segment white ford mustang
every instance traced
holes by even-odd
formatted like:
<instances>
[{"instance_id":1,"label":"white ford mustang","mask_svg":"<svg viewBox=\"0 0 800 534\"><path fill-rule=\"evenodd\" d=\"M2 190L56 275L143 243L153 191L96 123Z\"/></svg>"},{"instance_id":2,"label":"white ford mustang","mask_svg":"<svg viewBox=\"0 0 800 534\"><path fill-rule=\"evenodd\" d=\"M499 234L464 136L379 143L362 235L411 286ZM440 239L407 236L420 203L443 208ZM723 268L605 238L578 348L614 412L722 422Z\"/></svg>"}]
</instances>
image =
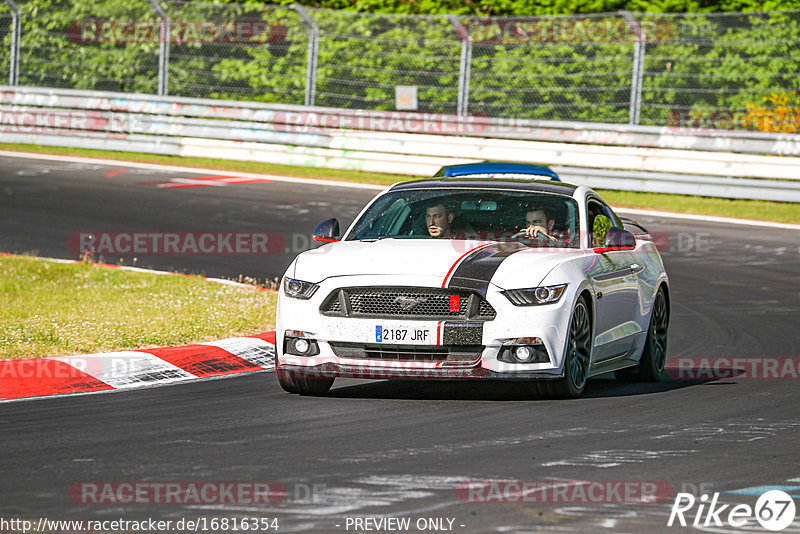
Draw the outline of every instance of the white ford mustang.
<instances>
[{"instance_id":1,"label":"white ford mustang","mask_svg":"<svg viewBox=\"0 0 800 534\"><path fill-rule=\"evenodd\" d=\"M315 239L328 244L299 254L285 273L278 299L276 373L285 391L316 395L326 394L336 377L433 379L438 378L509 379L528 381L539 394L572 398L582 394L588 377L614 371L619 379L659 381L665 366L669 315L669 285L661 257L645 229L629 221L630 229L592 189L531 177L475 177L451 176L395 184L374 198L341 238L337 220L327 219L314 230Z\"/></svg>"}]
</instances>

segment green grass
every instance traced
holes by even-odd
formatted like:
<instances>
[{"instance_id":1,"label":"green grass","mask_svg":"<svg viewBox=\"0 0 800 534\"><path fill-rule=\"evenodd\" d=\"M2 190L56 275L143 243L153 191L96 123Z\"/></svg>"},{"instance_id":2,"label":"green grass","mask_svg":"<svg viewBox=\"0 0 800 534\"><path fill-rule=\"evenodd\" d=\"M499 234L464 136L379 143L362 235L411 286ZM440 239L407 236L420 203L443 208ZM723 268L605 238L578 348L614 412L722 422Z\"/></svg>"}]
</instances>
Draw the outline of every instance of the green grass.
<instances>
[{"instance_id":1,"label":"green grass","mask_svg":"<svg viewBox=\"0 0 800 534\"><path fill-rule=\"evenodd\" d=\"M404 175L382 174L358 171L329 169L203 158L168 156L146 154L19 144L0 143L0 150L91 157L124 161L173 165L221 170L283 175L288 176L387 185L416 178ZM606 190L600 192L613 206L739 218L744 218L795 224L800 223L800 203L787 203L752 200L739 200L655 193L644 193Z\"/></svg>"},{"instance_id":2,"label":"green grass","mask_svg":"<svg viewBox=\"0 0 800 534\"><path fill-rule=\"evenodd\" d=\"M133 272L82 263L72 264L55 263L27 256L0 256L0 359L9 359L77 354L188 344L234 336L260 333L274 329L276 294L252 288L233 287L195 277L171 276Z\"/></svg>"},{"instance_id":3,"label":"green grass","mask_svg":"<svg viewBox=\"0 0 800 534\"><path fill-rule=\"evenodd\" d=\"M674 212L760 220L796 224L800 223L800 203L785 202L775 202L756 200L741 200L668 194L602 190L597 191L613 206Z\"/></svg>"}]
</instances>

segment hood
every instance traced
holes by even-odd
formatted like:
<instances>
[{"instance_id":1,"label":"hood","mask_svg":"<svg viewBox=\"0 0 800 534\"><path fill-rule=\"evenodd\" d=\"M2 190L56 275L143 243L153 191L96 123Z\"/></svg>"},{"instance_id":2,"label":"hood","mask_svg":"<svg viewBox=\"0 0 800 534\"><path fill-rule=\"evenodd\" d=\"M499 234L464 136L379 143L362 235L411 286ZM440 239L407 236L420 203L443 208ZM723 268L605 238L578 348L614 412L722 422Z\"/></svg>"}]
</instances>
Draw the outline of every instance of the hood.
<instances>
[{"instance_id":1,"label":"hood","mask_svg":"<svg viewBox=\"0 0 800 534\"><path fill-rule=\"evenodd\" d=\"M330 277L357 275L407 275L438 276L443 279L452 265L476 244L462 241L444 240L419 240L383 239L375 241L347 241L332 243L303 253L297 257L295 267L295 278L302 280L318 282Z\"/></svg>"},{"instance_id":2,"label":"hood","mask_svg":"<svg viewBox=\"0 0 800 534\"><path fill-rule=\"evenodd\" d=\"M428 240L383 239L375 241L348 241L332 243L303 253L295 260L294 278L317 283L329 278L338 276L381 275L417 277L421 276L432 277L437 285L443 284L447 287L460 287L485 292L490 281L503 288L503 283L495 282L509 277L516 278L517 271L523 270L526 279L538 283L553 267L579 251L533 249L514 243L492 243L456 240Z\"/></svg>"},{"instance_id":3,"label":"hood","mask_svg":"<svg viewBox=\"0 0 800 534\"><path fill-rule=\"evenodd\" d=\"M500 264L494 275L492 282L502 289L514 289L534 287L541 285L547 275L561 264L573 259L586 256L586 252L579 249L538 249L534 248L519 251Z\"/></svg>"}]
</instances>

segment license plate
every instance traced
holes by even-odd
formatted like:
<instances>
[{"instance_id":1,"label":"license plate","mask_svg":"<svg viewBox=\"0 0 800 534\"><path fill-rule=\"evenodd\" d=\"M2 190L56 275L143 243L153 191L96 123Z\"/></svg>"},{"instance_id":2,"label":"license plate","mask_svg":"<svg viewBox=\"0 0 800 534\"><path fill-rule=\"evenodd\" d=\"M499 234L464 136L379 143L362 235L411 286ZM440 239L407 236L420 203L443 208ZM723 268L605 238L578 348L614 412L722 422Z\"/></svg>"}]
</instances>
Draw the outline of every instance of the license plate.
<instances>
[{"instance_id":1,"label":"license plate","mask_svg":"<svg viewBox=\"0 0 800 534\"><path fill-rule=\"evenodd\" d=\"M435 329L430 327L414 328L410 328L376 325L375 330L375 343L405 344L424 345L436 344L436 336Z\"/></svg>"}]
</instances>

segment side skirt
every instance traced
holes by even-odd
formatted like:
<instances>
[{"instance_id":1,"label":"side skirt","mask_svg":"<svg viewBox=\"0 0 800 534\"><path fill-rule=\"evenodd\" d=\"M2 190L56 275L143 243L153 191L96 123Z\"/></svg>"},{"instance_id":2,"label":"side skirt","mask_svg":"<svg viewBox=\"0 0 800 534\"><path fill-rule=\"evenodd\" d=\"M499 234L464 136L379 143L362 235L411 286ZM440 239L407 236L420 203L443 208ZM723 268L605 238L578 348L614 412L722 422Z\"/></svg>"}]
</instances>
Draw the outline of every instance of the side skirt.
<instances>
[{"instance_id":1,"label":"side skirt","mask_svg":"<svg viewBox=\"0 0 800 534\"><path fill-rule=\"evenodd\" d=\"M588 377L593 377L610 372L638 365L639 361L632 360L628 357L629 353L626 351L596 364L592 366Z\"/></svg>"}]
</instances>

